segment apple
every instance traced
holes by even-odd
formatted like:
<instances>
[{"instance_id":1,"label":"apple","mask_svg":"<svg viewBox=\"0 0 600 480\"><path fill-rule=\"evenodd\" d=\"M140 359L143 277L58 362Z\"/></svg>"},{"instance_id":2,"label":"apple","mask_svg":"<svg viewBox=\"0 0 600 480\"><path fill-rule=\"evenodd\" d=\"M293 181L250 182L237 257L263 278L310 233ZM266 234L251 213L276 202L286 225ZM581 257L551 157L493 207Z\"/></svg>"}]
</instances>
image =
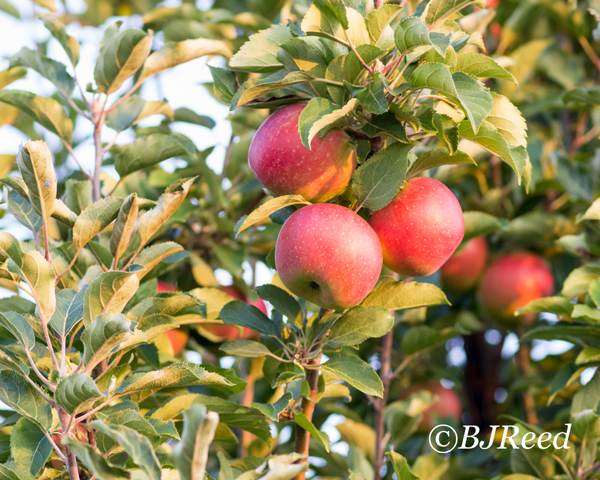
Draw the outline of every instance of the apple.
<instances>
[{"instance_id":1,"label":"apple","mask_svg":"<svg viewBox=\"0 0 600 480\"><path fill-rule=\"evenodd\" d=\"M464 235L464 218L459 202L451 191L439 181L425 177L418 177L409 180L392 201L383 208L374 212L370 219L369 223L381 241L384 265L395 272L410 277L422 277L430 275L439 269L450 257L459 245Z\"/></svg>"},{"instance_id":2,"label":"apple","mask_svg":"<svg viewBox=\"0 0 600 480\"><path fill-rule=\"evenodd\" d=\"M166 334L171 344L174 356L178 356L184 349L187 343L189 336L187 332L181 329L173 329L166 332ZM166 292L176 292L177 288L173 285L167 282L158 279L157 286L157 293Z\"/></svg>"},{"instance_id":3,"label":"apple","mask_svg":"<svg viewBox=\"0 0 600 480\"><path fill-rule=\"evenodd\" d=\"M554 283L552 273L546 261L540 257L529 252L522 251L505 255L493 263L484 274L478 289L478 298L481 308L488 317L506 326L511 327L532 323L536 317L534 313L517 316L514 315L515 311L533 300L543 297L552 295L554 291Z\"/></svg>"},{"instance_id":4,"label":"apple","mask_svg":"<svg viewBox=\"0 0 600 480\"><path fill-rule=\"evenodd\" d=\"M422 419L418 427L418 431L428 433L433 428L438 425L436 418L440 420L450 417L456 423L460 422L462 413L462 405L460 399L454 390L444 387L440 381L436 380L414 384L407 388L401 395L401 400L406 400L413 394L424 390L429 392L439 399L422 413Z\"/></svg>"},{"instance_id":5,"label":"apple","mask_svg":"<svg viewBox=\"0 0 600 480\"><path fill-rule=\"evenodd\" d=\"M322 138L318 135L313 138L310 150L302 144L299 132L298 118L307 104L294 104L282 108L273 113L259 128L251 143L248 156L250 168L265 188L272 194L276 196L292 194L300 194L310 202L324 202L334 197L346 188L357 165L356 155L350 143L350 137L340 129L331 130Z\"/></svg>"},{"instance_id":6,"label":"apple","mask_svg":"<svg viewBox=\"0 0 600 480\"><path fill-rule=\"evenodd\" d=\"M380 242L373 230L366 221L352 211L342 206L330 204L317 204L301 208L291 215L284 224L278 236L275 252L275 262L279 276L283 284L294 294L327 309L344 309L357 305L368 295L378 280L382 266L382 251Z\"/></svg>"},{"instance_id":7,"label":"apple","mask_svg":"<svg viewBox=\"0 0 600 480\"><path fill-rule=\"evenodd\" d=\"M203 324L203 327L215 335L227 341L235 340L240 338L245 339L253 338L257 336L257 332L247 328L243 328L243 332L240 336L240 330L236 327L231 325L213 324ZM266 315L267 313L267 309L263 300L259 298L250 302L247 296L233 285L220 287L220 290L226 293L235 299L243 301L258 308L262 312Z\"/></svg>"},{"instance_id":8,"label":"apple","mask_svg":"<svg viewBox=\"0 0 600 480\"><path fill-rule=\"evenodd\" d=\"M478 282L486 266L488 255L488 250L486 238L482 236L470 240L460 252L453 255L450 258L441 268L441 278L445 290L452 293L463 293L472 289Z\"/></svg>"}]
</instances>

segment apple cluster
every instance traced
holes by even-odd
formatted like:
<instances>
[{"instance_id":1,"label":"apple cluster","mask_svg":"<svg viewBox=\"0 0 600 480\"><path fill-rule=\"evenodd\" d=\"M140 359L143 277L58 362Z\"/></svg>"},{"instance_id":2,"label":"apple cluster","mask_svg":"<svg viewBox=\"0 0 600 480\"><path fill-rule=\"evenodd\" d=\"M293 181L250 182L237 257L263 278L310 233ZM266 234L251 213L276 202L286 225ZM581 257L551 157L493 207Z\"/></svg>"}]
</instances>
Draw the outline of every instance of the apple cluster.
<instances>
[{"instance_id":1,"label":"apple cluster","mask_svg":"<svg viewBox=\"0 0 600 480\"><path fill-rule=\"evenodd\" d=\"M249 152L249 165L263 186L275 196L298 194L314 204L299 209L286 220L278 236L275 252L276 267L283 284L293 293L325 309L345 309L359 304L375 286L384 265L392 271L408 277L423 277L434 273L447 261L459 245L464 235L464 219L460 205L453 193L441 183L431 178L419 177L408 180L390 204L372 214L368 222L352 210L340 205L326 203L346 189L358 164L349 134L340 129L330 130L324 137L314 136L309 149L302 144L299 132L299 117L306 104L296 104L280 108L261 125L253 139Z\"/></svg>"}]
</instances>

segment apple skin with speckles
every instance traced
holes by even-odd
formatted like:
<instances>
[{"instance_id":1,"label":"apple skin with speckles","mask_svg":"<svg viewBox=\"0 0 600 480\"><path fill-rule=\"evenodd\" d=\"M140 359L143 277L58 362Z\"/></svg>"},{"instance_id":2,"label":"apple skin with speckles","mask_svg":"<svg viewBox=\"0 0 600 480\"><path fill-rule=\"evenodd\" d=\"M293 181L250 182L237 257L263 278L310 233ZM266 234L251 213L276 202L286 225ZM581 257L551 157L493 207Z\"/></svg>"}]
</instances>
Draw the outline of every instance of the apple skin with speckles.
<instances>
[{"instance_id":1,"label":"apple skin with speckles","mask_svg":"<svg viewBox=\"0 0 600 480\"><path fill-rule=\"evenodd\" d=\"M552 295L554 291L554 282L552 272L544 259L532 253L523 251L508 254L500 258L491 265L484 274L478 289L478 301L485 315L500 324L509 327L513 327L532 323L537 315L532 313L516 316L513 312L536 299Z\"/></svg>"},{"instance_id":2,"label":"apple skin with speckles","mask_svg":"<svg viewBox=\"0 0 600 480\"><path fill-rule=\"evenodd\" d=\"M475 288L485 269L488 257L488 248L486 238L482 236L470 240L460 252L454 254L441 268L441 273L442 283L445 291L452 293L463 293Z\"/></svg>"},{"instance_id":3,"label":"apple skin with speckles","mask_svg":"<svg viewBox=\"0 0 600 480\"><path fill-rule=\"evenodd\" d=\"M278 236L275 253L277 271L283 284L293 293L323 308L338 310L349 308L358 304L368 295L378 280L382 266L382 252L380 243L375 233L366 221L352 211L342 206L329 204L317 204L301 208L291 215L284 224Z\"/></svg>"},{"instance_id":4,"label":"apple skin with speckles","mask_svg":"<svg viewBox=\"0 0 600 480\"><path fill-rule=\"evenodd\" d=\"M372 214L369 223L381 241L383 252L384 265L395 272L410 277L422 277L430 275L435 272L448 260L459 245L464 235L464 218L459 202L451 191L439 181L425 177L418 177L409 180L405 186L388 205Z\"/></svg>"},{"instance_id":5,"label":"apple skin with speckles","mask_svg":"<svg viewBox=\"0 0 600 480\"><path fill-rule=\"evenodd\" d=\"M295 104L278 109L260 127L253 138L248 155L250 169L266 189L275 196L299 194L312 203L325 202L342 192L350 181L357 164L356 155L349 142L350 138L346 133L338 129L331 130L322 138L318 135L313 138L310 151L302 144L298 128L298 119L306 104Z\"/></svg>"}]
</instances>

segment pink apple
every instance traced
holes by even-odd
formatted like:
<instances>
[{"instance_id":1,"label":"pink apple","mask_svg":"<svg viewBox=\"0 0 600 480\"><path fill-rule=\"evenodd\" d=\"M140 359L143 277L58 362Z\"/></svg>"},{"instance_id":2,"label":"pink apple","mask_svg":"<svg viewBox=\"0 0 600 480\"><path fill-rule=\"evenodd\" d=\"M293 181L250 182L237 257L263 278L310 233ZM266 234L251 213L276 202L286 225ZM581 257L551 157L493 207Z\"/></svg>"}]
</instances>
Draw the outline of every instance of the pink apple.
<instances>
[{"instance_id":1,"label":"pink apple","mask_svg":"<svg viewBox=\"0 0 600 480\"><path fill-rule=\"evenodd\" d=\"M382 267L382 252L380 243L375 233L365 220L352 211L344 207L330 204L318 204L304 207L292 214L282 227L277 240L275 255L275 260L278 273L284 285L293 293L324 308L333 309L345 309L359 304L368 294L376 284Z\"/></svg>"},{"instance_id":2,"label":"pink apple","mask_svg":"<svg viewBox=\"0 0 600 480\"><path fill-rule=\"evenodd\" d=\"M369 223L381 241L383 252L384 265L393 271L409 277L421 277L430 275L439 269L450 257L459 245L464 235L464 219L460 205L452 192L440 182L430 178L418 177L408 181L406 185L388 205L373 213Z\"/></svg>"},{"instance_id":3,"label":"pink apple","mask_svg":"<svg viewBox=\"0 0 600 480\"><path fill-rule=\"evenodd\" d=\"M552 295L554 288L552 272L544 259L534 254L527 252L515 252L502 257L492 264L484 274L478 289L478 298L483 311L490 318L508 327L532 323L536 317L535 313L515 316L513 312L534 300L543 297Z\"/></svg>"},{"instance_id":4,"label":"pink apple","mask_svg":"<svg viewBox=\"0 0 600 480\"><path fill-rule=\"evenodd\" d=\"M250 168L265 188L272 194L276 196L291 194L299 194L311 202L325 202L340 193L348 184L357 164L356 156L349 142L350 138L346 133L338 129L330 131L322 138L318 135L312 140L310 151L302 144L298 128L298 119L306 104L295 104L278 109L260 127L253 138L248 155Z\"/></svg>"},{"instance_id":5,"label":"pink apple","mask_svg":"<svg viewBox=\"0 0 600 480\"><path fill-rule=\"evenodd\" d=\"M486 238L484 236L471 239L459 253L455 253L441 268L441 276L443 285L445 290L452 293L462 293L471 290L478 282L486 266L488 255L488 250Z\"/></svg>"}]
</instances>

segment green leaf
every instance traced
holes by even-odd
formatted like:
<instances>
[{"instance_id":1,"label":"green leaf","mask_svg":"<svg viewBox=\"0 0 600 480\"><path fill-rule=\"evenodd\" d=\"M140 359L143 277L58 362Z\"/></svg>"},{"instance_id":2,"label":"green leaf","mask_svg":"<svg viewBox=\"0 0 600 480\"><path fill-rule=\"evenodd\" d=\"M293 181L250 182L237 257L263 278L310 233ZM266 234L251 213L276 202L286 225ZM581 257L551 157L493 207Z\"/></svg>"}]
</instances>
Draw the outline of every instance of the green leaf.
<instances>
[{"instance_id":1,"label":"green leaf","mask_svg":"<svg viewBox=\"0 0 600 480\"><path fill-rule=\"evenodd\" d=\"M272 284L268 284L257 287L255 290L260 298L269 302L277 310L285 316L291 321L295 321L298 317L303 315L303 311L302 308L296 299L286 291Z\"/></svg>"},{"instance_id":2,"label":"green leaf","mask_svg":"<svg viewBox=\"0 0 600 480\"><path fill-rule=\"evenodd\" d=\"M371 43L383 49L388 49L392 47L394 43L394 32L390 25L402 11L400 5L386 4L374 9L368 14L366 21L367 29L371 39Z\"/></svg>"},{"instance_id":3,"label":"green leaf","mask_svg":"<svg viewBox=\"0 0 600 480\"><path fill-rule=\"evenodd\" d=\"M312 422L308 418L304 413L298 413L294 415L294 422L308 432L312 437L316 439L324 446L326 451L329 452L330 450L330 440L328 435L324 432L318 430Z\"/></svg>"},{"instance_id":4,"label":"green leaf","mask_svg":"<svg viewBox=\"0 0 600 480\"><path fill-rule=\"evenodd\" d=\"M115 268L118 264L118 260L123 254L131 242L131 238L138 215L139 210L136 193L132 193L121 205L110 239L110 250L114 258Z\"/></svg>"},{"instance_id":5,"label":"green leaf","mask_svg":"<svg viewBox=\"0 0 600 480\"><path fill-rule=\"evenodd\" d=\"M600 198L595 200L592 204L586 211L582 217L581 220L600 220Z\"/></svg>"},{"instance_id":6,"label":"green leaf","mask_svg":"<svg viewBox=\"0 0 600 480\"><path fill-rule=\"evenodd\" d=\"M360 391L368 395L371 395L382 398L383 394L383 385L379 377L371 366L357 357L344 354L337 354L330 359L324 364L321 365L321 370L329 375L344 381Z\"/></svg>"},{"instance_id":7,"label":"green leaf","mask_svg":"<svg viewBox=\"0 0 600 480\"><path fill-rule=\"evenodd\" d=\"M497 129L494 125L484 120L478 132L474 132L469 122L464 121L459 124L459 134L464 137L478 144L500 158L511 166L517 175L519 184L524 177L526 187L528 187L531 173L531 164L526 150L523 146L512 147Z\"/></svg>"},{"instance_id":8,"label":"green leaf","mask_svg":"<svg viewBox=\"0 0 600 480\"><path fill-rule=\"evenodd\" d=\"M113 221L117 216L124 199L117 197L107 197L94 203L81 212L76 221L73 230L73 243L76 249L80 250Z\"/></svg>"},{"instance_id":9,"label":"green leaf","mask_svg":"<svg viewBox=\"0 0 600 480\"><path fill-rule=\"evenodd\" d=\"M408 144L395 143L378 152L354 172L352 180L352 190L360 205L373 210L381 209L393 200L405 181L408 167L408 154L414 145Z\"/></svg>"},{"instance_id":10,"label":"green leaf","mask_svg":"<svg viewBox=\"0 0 600 480\"><path fill-rule=\"evenodd\" d=\"M142 215L139 221L138 231L141 241L141 245L145 245L162 226L175 212L184 201L196 178L183 178L175 182L166 189L159 199L156 206Z\"/></svg>"},{"instance_id":11,"label":"green leaf","mask_svg":"<svg viewBox=\"0 0 600 480\"><path fill-rule=\"evenodd\" d=\"M573 398L571 408L571 416L589 409L595 411L600 401L600 375L596 372L591 380L584 386L577 391Z\"/></svg>"},{"instance_id":12,"label":"green leaf","mask_svg":"<svg viewBox=\"0 0 600 480\"><path fill-rule=\"evenodd\" d=\"M475 164L477 163L466 153L458 151L452 156L446 147L429 150L421 154L409 167L407 177L412 177L426 170L446 165L462 164L466 163Z\"/></svg>"},{"instance_id":13,"label":"green leaf","mask_svg":"<svg viewBox=\"0 0 600 480\"><path fill-rule=\"evenodd\" d=\"M274 91L291 87L314 80L313 76L305 72L299 71L292 71L285 69L271 74L265 77L247 80L237 91L232 100L231 105L231 111L247 104L253 100Z\"/></svg>"},{"instance_id":14,"label":"green leaf","mask_svg":"<svg viewBox=\"0 0 600 480\"><path fill-rule=\"evenodd\" d=\"M561 340L573 343L579 344L580 342L579 338L583 337L596 338L600 338L600 333L595 326L587 326L575 325L565 322L559 322L552 326L536 328L525 333L521 338L523 340L539 339L546 340Z\"/></svg>"},{"instance_id":15,"label":"green leaf","mask_svg":"<svg viewBox=\"0 0 600 480\"><path fill-rule=\"evenodd\" d=\"M68 208L78 215L82 213L86 209L93 204L93 184L91 180L83 180L67 179L65 186L65 203Z\"/></svg>"},{"instance_id":16,"label":"green leaf","mask_svg":"<svg viewBox=\"0 0 600 480\"><path fill-rule=\"evenodd\" d=\"M10 435L11 453L11 458L21 466L29 470L30 473L35 476L43 467L52 451L52 445L39 426L30 421L26 418L20 418L13 427Z\"/></svg>"},{"instance_id":17,"label":"green leaf","mask_svg":"<svg viewBox=\"0 0 600 480\"><path fill-rule=\"evenodd\" d=\"M10 60L10 67L26 67L34 70L54 84L61 95L65 98L69 98L71 95L75 86L75 82L67 70L65 65L47 57L41 53L30 49L24 46L20 51L12 56Z\"/></svg>"},{"instance_id":18,"label":"green leaf","mask_svg":"<svg viewBox=\"0 0 600 480\"><path fill-rule=\"evenodd\" d=\"M142 250L135 260L135 264L144 267L144 270L138 270L136 273L140 280L162 261L174 254L185 251L182 246L174 242L163 242L165 243L155 244Z\"/></svg>"},{"instance_id":19,"label":"green leaf","mask_svg":"<svg viewBox=\"0 0 600 480\"><path fill-rule=\"evenodd\" d=\"M188 155L192 156L195 155L195 147L185 136L178 134L167 134L156 133L140 137L131 144L124 147L113 147L113 151L117 152L115 159L115 168L121 177L128 175L134 172L157 164L170 158Z\"/></svg>"},{"instance_id":20,"label":"green leaf","mask_svg":"<svg viewBox=\"0 0 600 480\"><path fill-rule=\"evenodd\" d=\"M96 401L105 397L101 394L92 378L87 375L78 373L74 373L66 377L61 378L59 382L54 396L57 403L69 413L72 414L89 409Z\"/></svg>"},{"instance_id":21,"label":"green leaf","mask_svg":"<svg viewBox=\"0 0 600 480\"><path fill-rule=\"evenodd\" d=\"M261 222L266 221L269 217L271 215L279 210L292 205L301 204L311 204L300 195L285 195L270 199L255 210L246 217L242 217L243 221L237 229L237 235L251 226Z\"/></svg>"},{"instance_id":22,"label":"green leaf","mask_svg":"<svg viewBox=\"0 0 600 480\"><path fill-rule=\"evenodd\" d=\"M414 71L410 77L410 83L415 88L429 88L443 92L453 97L458 97L452 74L446 65L439 63L432 63L426 62L418 66Z\"/></svg>"},{"instance_id":23,"label":"green leaf","mask_svg":"<svg viewBox=\"0 0 600 480\"><path fill-rule=\"evenodd\" d=\"M465 233L463 239L463 244L474 238L490 234L502 228L501 222L495 217L484 212L472 211L463 212L465 227Z\"/></svg>"},{"instance_id":24,"label":"green leaf","mask_svg":"<svg viewBox=\"0 0 600 480\"><path fill-rule=\"evenodd\" d=\"M409 329L402 339L401 348L405 355L411 355L418 352L436 347L444 343L459 333L453 329L447 329L440 331L425 325L420 325Z\"/></svg>"},{"instance_id":25,"label":"green leaf","mask_svg":"<svg viewBox=\"0 0 600 480\"><path fill-rule=\"evenodd\" d=\"M389 310L383 307L377 306L358 306L350 309L337 319L331 328L326 342L335 349L341 346L358 345L370 338L378 338L388 333L393 326L394 320L390 315Z\"/></svg>"},{"instance_id":26,"label":"green leaf","mask_svg":"<svg viewBox=\"0 0 600 480\"><path fill-rule=\"evenodd\" d=\"M341 108L333 104L326 99L315 97L309 101L307 105L300 114L298 121L299 125L299 131L302 142L306 148L311 149L311 144L314 137L326 128L330 127L334 124L342 119L353 111L357 101L355 98L351 100Z\"/></svg>"},{"instance_id":27,"label":"green leaf","mask_svg":"<svg viewBox=\"0 0 600 480\"><path fill-rule=\"evenodd\" d=\"M527 125L519 110L504 96L492 93L494 103L491 111L486 120L489 124L493 125L496 129L510 145L527 147Z\"/></svg>"},{"instance_id":28,"label":"green leaf","mask_svg":"<svg viewBox=\"0 0 600 480\"><path fill-rule=\"evenodd\" d=\"M380 73L375 73L374 77L374 81L357 93L356 98L360 103L364 109L366 111L375 115L379 115L384 113L388 110L389 106L386 98L386 94L384 88L384 78Z\"/></svg>"},{"instance_id":29,"label":"green leaf","mask_svg":"<svg viewBox=\"0 0 600 480\"><path fill-rule=\"evenodd\" d=\"M365 299L362 303L362 306L375 306L384 307L388 310L393 310L415 308L449 303L443 291L433 284L417 282L404 283L401 281L393 281L389 280L384 282L379 283Z\"/></svg>"},{"instance_id":30,"label":"green leaf","mask_svg":"<svg viewBox=\"0 0 600 480\"><path fill-rule=\"evenodd\" d=\"M150 480L161 480L161 465L148 438L128 427L120 425L107 425L100 421L93 421L88 425L107 436L120 445L129 456L132 462L142 470Z\"/></svg>"},{"instance_id":31,"label":"green leaf","mask_svg":"<svg viewBox=\"0 0 600 480\"><path fill-rule=\"evenodd\" d=\"M43 226L43 219L35 210L32 205L14 190L6 191L5 189L5 197L7 204L7 209L11 212L18 222L37 234Z\"/></svg>"},{"instance_id":32,"label":"green leaf","mask_svg":"<svg viewBox=\"0 0 600 480\"><path fill-rule=\"evenodd\" d=\"M9 312L1 313L0 311L0 326L10 332L13 336L22 346L31 351L35 345L35 338L33 330L26 318L19 314L14 312Z\"/></svg>"},{"instance_id":33,"label":"green leaf","mask_svg":"<svg viewBox=\"0 0 600 480\"><path fill-rule=\"evenodd\" d=\"M21 19L19 10L10 3L9 0L0 0L0 11L2 11L12 16L17 19Z\"/></svg>"},{"instance_id":34,"label":"green leaf","mask_svg":"<svg viewBox=\"0 0 600 480\"><path fill-rule=\"evenodd\" d=\"M570 299L583 294L587 292L590 284L600 278L600 267L591 265L577 268L570 273L564 283L561 294Z\"/></svg>"},{"instance_id":35,"label":"green leaf","mask_svg":"<svg viewBox=\"0 0 600 480\"><path fill-rule=\"evenodd\" d=\"M267 347L259 342L242 339L225 342L219 349L228 355L246 357L260 357L267 356L271 353Z\"/></svg>"},{"instance_id":36,"label":"green leaf","mask_svg":"<svg viewBox=\"0 0 600 480\"><path fill-rule=\"evenodd\" d=\"M494 104L493 98L488 89L475 79L467 74L460 72L456 72L452 76L457 94L457 96L469 119L475 133L477 133L482 123L492 111Z\"/></svg>"},{"instance_id":37,"label":"green leaf","mask_svg":"<svg viewBox=\"0 0 600 480\"><path fill-rule=\"evenodd\" d=\"M239 325L253 330L266 335L276 336L280 336L281 332L277 330L275 323L257 308L244 302L239 300L235 300L226 304L221 311L219 316L225 324Z\"/></svg>"},{"instance_id":38,"label":"green leaf","mask_svg":"<svg viewBox=\"0 0 600 480\"><path fill-rule=\"evenodd\" d=\"M431 0L426 6L423 15L424 22L432 31L432 27L439 25L447 18L469 5L473 4L481 8L485 8L485 0Z\"/></svg>"},{"instance_id":39,"label":"green leaf","mask_svg":"<svg viewBox=\"0 0 600 480\"><path fill-rule=\"evenodd\" d=\"M46 222L53 212L57 191L57 181L53 165L52 156L45 142L41 141L33 142L29 141L25 146L20 147L17 157L17 163L19 170L28 189L29 197L30 202L36 211Z\"/></svg>"},{"instance_id":40,"label":"green leaf","mask_svg":"<svg viewBox=\"0 0 600 480\"><path fill-rule=\"evenodd\" d=\"M45 26L50 32L53 37L58 40L58 41L67 54L73 66L77 66L80 56L80 50L78 41L73 37L67 34L64 24L51 15L45 15L40 17Z\"/></svg>"},{"instance_id":41,"label":"green leaf","mask_svg":"<svg viewBox=\"0 0 600 480\"><path fill-rule=\"evenodd\" d=\"M292 38L283 43L277 54L278 60L282 63L284 67L290 70L298 70L306 72L318 78L325 78L327 66L324 57L326 55L323 45L319 39L314 37L303 36ZM313 84L313 88L319 91L326 91L326 87L324 84L320 86Z\"/></svg>"},{"instance_id":42,"label":"green leaf","mask_svg":"<svg viewBox=\"0 0 600 480\"><path fill-rule=\"evenodd\" d=\"M405 457L395 452L392 451L384 453L388 458L392 464L395 473L398 480L420 480L420 478L412 472Z\"/></svg>"},{"instance_id":43,"label":"green leaf","mask_svg":"<svg viewBox=\"0 0 600 480\"><path fill-rule=\"evenodd\" d=\"M348 17L346 11L346 7L342 0L315 0L314 5L322 11L328 11L335 16L345 30L349 29L349 24Z\"/></svg>"},{"instance_id":44,"label":"green leaf","mask_svg":"<svg viewBox=\"0 0 600 480\"><path fill-rule=\"evenodd\" d=\"M369 35L364 17L356 10L346 7L347 28L344 27L336 15L330 9L318 8L318 5L312 5L302 19L301 29L308 34L323 36L327 38L338 39L351 44L356 47L370 43Z\"/></svg>"},{"instance_id":45,"label":"green leaf","mask_svg":"<svg viewBox=\"0 0 600 480\"><path fill-rule=\"evenodd\" d=\"M596 307L600 307L600 279L594 281L590 283L588 290L588 295L589 293L590 297L596 306Z\"/></svg>"},{"instance_id":46,"label":"green leaf","mask_svg":"<svg viewBox=\"0 0 600 480\"><path fill-rule=\"evenodd\" d=\"M152 40L152 36L140 29L130 28L119 31L119 23L107 29L100 43L100 49L94 70L94 78L99 89L103 93L109 95L119 89L123 83L137 71L144 63L150 52Z\"/></svg>"},{"instance_id":47,"label":"green leaf","mask_svg":"<svg viewBox=\"0 0 600 480\"><path fill-rule=\"evenodd\" d=\"M199 38L176 42L171 42L167 43L158 51L152 53L145 62L141 74L140 79L145 79L166 70L206 55L220 55L228 58L231 56L231 52L227 45L222 41L203 38Z\"/></svg>"},{"instance_id":48,"label":"green leaf","mask_svg":"<svg viewBox=\"0 0 600 480\"><path fill-rule=\"evenodd\" d=\"M15 90L2 90L0 93L0 101L11 105L19 109L41 125L64 140L68 144L72 144L73 121L68 118L62 105L57 101L51 98L41 97L27 91Z\"/></svg>"},{"instance_id":49,"label":"green leaf","mask_svg":"<svg viewBox=\"0 0 600 480\"><path fill-rule=\"evenodd\" d=\"M114 314L109 313L97 315L89 325L87 325L81 336L81 340L84 346L84 357L85 371L89 372L99 363L104 359L120 344L128 340L133 334L133 330L131 321L121 314Z\"/></svg>"},{"instance_id":50,"label":"green leaf","mask_svg":"<svg viewBox=\"0 0 600 480\"><path fill-rule=\"evenodd\" d=\"M445 57L445 49L442 49L431 41L429 31L420 18L413 16L401 18L395 30L394 36L395 44L399 52L405 54L418 47L426 47L431 46L443 57Z\"/></svg>"},{"instance_id":51,"label":"green leaf","mask_svg":"<svg viewBox=\"0 0 600 480\"><path fill-rule=\"evenodd\" d=\"M237 82L234 74L231 70L207 65L210 71L213 79L213 90L218 99L228 105L231 104L234 95L237 89Z\"/></svg>"},{"instance_id":52,"label":"green leaf","mask_svg":"<svg viewBox=\"0 0 600 480\"><path fill-rule=\"evenodd\" d=\"M52 216L54 218L68 227L72 229L75 224L77 219L77 215L64 204L61 200L57 198L54 202Z\"/></svg>"},{"instance_id":53,"label":"green leaf","mask_svg":"<svg viewBox=\"0 0 600 480\"><path fill-rule=\"evenodd\" d=\"M473 52L462 52L457 54L455 71L465 73L477 77L490 78L497 78L517 83L513 75L489 56Z\"/></svg>"},{"instance_id":54,"label":"green leaf","mask_svg":"<svg viewBox=\"0 0 600 480\"><path fill-rule=\"evenodd\" d=\"M159 370L129 375L118 388L116 393L119 395L125 395L140 392L153 392L165 388L188 387L194 385L219 385L227 387L233 384L219 374L212 373L199 366L183 362L172 364Z\"/></svg>"},{"instance_id":55,"label":"green leaf","mask_svg":"<svg viewBox=\"0 0 600 480\"><path fill-rule=\"evenodd\" d=\"M378 136L388 136L402 143L409 143L404 126L399 122L394 114L390 112L381 115L375 116L372 120L365 125L362 130L365 134L372 138Z\"/></svg>"},{"instance_id":56,"label":"green leaf","mask_svg":"<svg viewBox=\"0 0 600 480\"><path fill-rule=\"evenodd\" d=\"M0 71L0 89L2 89L14 82L20 79L25 77L27 73L26 69L18 67L14 68L10 68Z\"/></svg>"},{"instance_id":57,"label":"green leaf","mask_svg":"<svg viewBox=\"0 0 600 480\"><path fill-rule=\"evenodd\" d=\"M277 25L250 36L248 40L231 59L229 63L229 67L234 70L262 73L272 72L284 68L277 58L277 54L281 45L286 41L293 38L289 28L284 25Z\"/></svg>"},{"instance_id":58,"label":"green leaf","mask_svg":"<svg viewBox=\"0 0 600 480\"><path fill-rule=\"evenodd\" d=\"M184 107L179 107L174 112L174 121L179 122L183 122L197 125L212 129L216 124L214 120L208 116L200 115L188 108Z\"/></svg>"},{"instance_id":59,"label":"green leaf","mask_svg":"<svg viewBox=\"0 0 600 480\"><path fill-rule=\"evenodd\" d=\"M119 132L126 130L135 124L147 103L147 102L137 95L132 95L112 110L106 115L106 125L111 128Z\"/></svg>"},{"instance_id":60,"label":"green leaf","mask_svg":"<svg viewBox=\"0 0 600 480\"><path fill-rule=\"evenodd\" d=\"M55 282L56 274L51 263L46 260L36 249L25 254L20 258L12 258L8 266L11 272L19 275L27 283L35 298L42 321L48 322L53 314L56 306L55 287Z\"/></svg>"},{"instance_id":61,"label":"green leaf","mask_svg":"<svg viewBox=\"0 0 600 480\"><path fill-rule=\"evenodd\" d=\"M183 429L180 443L174 447L173 451L170 456L179 471L182 480L190 480L203 479L205 475L210 445L214 438L217 427L219 423L219 416L214 412L207 412L206 408L202 405L193 405L183 413Z\"/></svg>"},{"instance_id":62,"label":"green leaf","mask_svg":"<svg viewBox=\"0 0 600 480\"><path fill-rule=\"evenodd\" d=\"M0 400L11 407L17 413L32 420L38 425L48 431L52 428L52 409L49 403L20 375L11 371L4 371L0 373Z\"/></svg>"},{"instance_id":63,"label":"green leaf","mask_svg":"<svg viewBox=\"0 0 600 480\"><path fill-rule=\"evenodd\" d=\"M104 272L92 281L85 293L83 311L84 326L89 327L98 314L116 314L121 313L126 304L135 294L139 285L139 279L135 271L110 271Z\"/></svg>"},{"instance_id":64,"label":"green leaf","mask_svg":"<svg viewBox=\"0 0 600 480\"><path fill-rule=\"evenodd\" d=\"M570 316L573 310L574 304L570 303L569 299L562 297L546 297L531 301L526 305L515 312L519 314L530 313L539 313L546 312L553 313L557 315L563 315Z\"/></svg>"},{"instance_id":65,"label":"green leaf","mask_svg":"<svg viewBox=\"0 0 600 480\"><path fill-rule=\"evenodd\" d=\"M93 447L86 443L77 442L70 437L66 437L62 439L62 443L70 449L76 455L78 460L88 469L93 472L98 480L119 480L132 478L130 472L125 470L110 463Z\"/></svg>"},{"instance_id":66,"label":"green leaf","mask_svg":"<svg viewBox=\"0 0 600 480\"><path fill-rule=\"evenodd\" d=\"M288 392L285 394L275 402L271 404L253 403L252 402L251 407L258 409L262 413L270 419L275 422L279 420L279 415L288 407L293 398L292 392Z\"/></svg>"},{"instance_id":67,"label":"green leaf","mask_svg":"<svg viewBox=\"0 0 600 480\"><path fill-rule=\"evenodd\" d=\"M19 464L14 462L8 462L0 465L0 480L34 480L34 478L31 474L26 468Z\"/></svg>"}]
</instances>

